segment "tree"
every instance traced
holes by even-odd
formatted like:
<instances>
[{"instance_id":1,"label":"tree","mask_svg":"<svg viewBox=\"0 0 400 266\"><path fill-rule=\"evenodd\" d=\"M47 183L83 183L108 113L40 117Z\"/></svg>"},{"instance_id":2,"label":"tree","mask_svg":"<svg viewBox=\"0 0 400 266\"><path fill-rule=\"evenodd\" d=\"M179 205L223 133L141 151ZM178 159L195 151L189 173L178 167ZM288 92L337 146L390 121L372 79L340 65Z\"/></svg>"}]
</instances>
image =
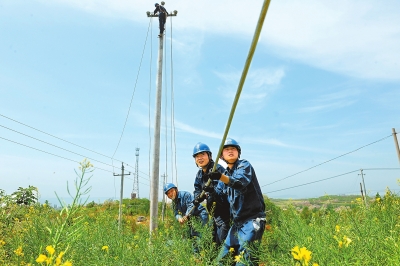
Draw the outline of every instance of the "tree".
<instances>
[{"instance_id":1,"label":"tree","mask_svg":"<svg viewBox=\"0 0 400 266\"><path fill-rule=\"evenodd\" d=\"M15 197L15 202L20 205L29 205L33 204L37 202L37 198L34 193L36 190L36 194L38 190L37 188L33 186L28 186L30 187L26 188L19 187L18 190L11 195L14 199Z\"/></svg>"}]
</instances>

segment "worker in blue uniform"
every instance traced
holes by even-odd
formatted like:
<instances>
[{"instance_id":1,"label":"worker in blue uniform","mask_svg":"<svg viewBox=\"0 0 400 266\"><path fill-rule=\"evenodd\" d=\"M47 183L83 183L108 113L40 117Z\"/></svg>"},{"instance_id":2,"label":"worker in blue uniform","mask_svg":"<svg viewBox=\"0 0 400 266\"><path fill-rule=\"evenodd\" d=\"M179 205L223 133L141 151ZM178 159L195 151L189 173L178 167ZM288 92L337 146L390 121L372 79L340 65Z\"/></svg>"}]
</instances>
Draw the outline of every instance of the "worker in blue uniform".
<instances>
[{"instance_id":1,"label":"worker in blue uniform","mask_svg":"<svg viewBox=\"0 0 400 266\"><path fill-rule=\"evenodd\" d=\"M233 255L241 255L243 261L247 263L246 265L257 265L258 258L249 250L249 246L252 246L251 249L257 249L261 241L265 228L266 219L265 208L265 203L257 177L253 167L246 159L240 159L241 152L241 148L237 141L231 138L227 138L224 145L221 157L228 165L225 172L222 174L218 172L212 172L207 175L210 179L221 181L227 186L228 197L230 204L231 213L233 222L219 256L219 260L223 259L228 254L232 254L229 249L234 248ZM240 260L236 265L244 265Z\"/></svg>"},{"instance_id":2,"label":"worker in blue uniform","mask_svg":"<svg viewBox=\"0 0 400 266\"><path fill-rule=\"evenodd\" d=\"M195 205L199 205L205 198L207 210L213 221L213 240L218 246L223 243L228 233L230 220L230 207L227 195L227 188L223 182L216 180L212 181L209 186L205 186L208 180L207 173L211 172L214 166L214 162L212 159L212 153L208 145L200 142L193 147L193 155L196 165L199 169L194 182L194 191ZM225 168L218 164L216 170L221 173L225 173ZM204 196L200 197L203 190L205 191Z\"/></svg>"},{"instance_id":3,"label":"worker in blue uniform","mask_svg":"<svg viewBox=\"0 0 400 266\"><path fill-rule=\"evenodd\" d=\"M155 16L158 12L159 24L160 34L157 36L161 37L162 36L165 29L166 17L167 19L168 14L167 10L161 5L160 5L157 3L155 3L155 7L156 7L153 13L154 13Z\"/></svg>"},{"instance_id":4,"label":"worker in blue uniform","mask_svg":"<svg viewBox=\"0 0 400 266\"><path fill-rule=\"evenodd\" d=\"M193 195L189 192L185 191L178 191L178 188L172 183L167 183L164 187L164 192L168 198L172 200L172 206L176 220L181 224L187 223L189 228L188 232L190 238L200 238L200 233L196 231L192 224L193 220L199 220L204 227L208 222L208 214L205 208L202 205L194 206L193 200L194 201ZM196 243L194 243L194 251L198 253L198 248ZM191 209L194 208L194 210Z\"/></svg>"}]
</instances>

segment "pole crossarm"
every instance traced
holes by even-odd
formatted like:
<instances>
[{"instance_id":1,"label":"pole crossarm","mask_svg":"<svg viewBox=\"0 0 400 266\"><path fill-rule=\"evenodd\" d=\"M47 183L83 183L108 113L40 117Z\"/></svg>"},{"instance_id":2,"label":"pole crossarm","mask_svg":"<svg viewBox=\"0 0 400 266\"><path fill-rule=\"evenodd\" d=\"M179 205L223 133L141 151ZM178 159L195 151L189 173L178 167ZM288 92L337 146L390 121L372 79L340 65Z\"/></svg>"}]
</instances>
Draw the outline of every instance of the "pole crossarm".
<instances>
[{"instance_id":1,"label":"pole crossarm","mask_svg":"<svg viewBox=\"0 0 400 266\"><path fill-rule=\"evenodd\" d=\"M148 11L146 13L148 18L149 17L158 17L158 14L150 13L152 12ZM176 16L177 16L178 11L176 10L174 10L173 13L168 14L167 17Z\"/></svg>"}]
</instances>

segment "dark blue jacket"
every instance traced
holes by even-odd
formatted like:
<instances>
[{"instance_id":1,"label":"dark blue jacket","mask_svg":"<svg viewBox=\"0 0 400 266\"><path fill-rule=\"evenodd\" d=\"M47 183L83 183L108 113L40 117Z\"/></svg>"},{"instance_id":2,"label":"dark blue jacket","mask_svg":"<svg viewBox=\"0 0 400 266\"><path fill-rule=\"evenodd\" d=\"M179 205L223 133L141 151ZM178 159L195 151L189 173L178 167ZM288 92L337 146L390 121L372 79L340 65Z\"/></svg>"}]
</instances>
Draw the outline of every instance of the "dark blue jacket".
<instances>
[{"instance_id":1,"label":"dark blue jacket","mask_svg":"<svg viewBox=\"0 0 400 266\"><path fill-rule=\"evenodd\" d=\"M230 207L227 195L227 188L223 182L215 180L217 181L213 181L213 184L215 192L211 193L206 193L208 194L207 201L207 208L209 212L213 211L213 216L216 218L220 217L224 222L229 221L230 217ZM202 168L197 172L194 184L194 198L197 198L202 192L204 187L208 180L204 175ZM225 168L218 164L216 170L221 173L225 173ZM211 171L214 165L214 161L213 163L212 159L208 167L207 172ZM215 202L215 205L212 211L213 202Z\"/></svg>"},{"instance_id":2,"label":"dark blue jacket","mask_svg":"<svg viewBox=\"0 0 400 266\"><path fill-rule=\"evenodd\" d=\"M189 211L193 208L193 200L194 200L193 196L190 192L184 191L178 191L176 199L172 202L174 211L175 218L178 220L178 219L184 217L182 216L188 215ZM201 205L200 205L192 211L192 216L196 216L200 218L201 219L203 224L206 224L208 221L208 214L205 208Z\"/></svg>"},{"instance_id":3,"label":"dark blue jacket","mask_svg":"<svg viewBox=\"0 0 400 266\"><path fill-rule=\"evenodd\" d=\"M156 14L158 13L159 15L159 19L162 16L168 15L168 13L164 7L160 5L158 5L155 9L153 13Z\"/></svg>"},{"instance_id":4,"label":"dark blue jacket","mask_svg":"<svg viewBox=\"0 0 400 266\"><path fill-rule=\"evenodd\" d=\"M262 218L266 217L265 212L265 205L263 196L254 169L248 161L243 159L244 160L237 160L232 169L227 168L224 174L229 177L228 189L227 189L233 221L236 224L240 224L250 219L254 219L259 217Z\"/></svg>"}]
</instances>

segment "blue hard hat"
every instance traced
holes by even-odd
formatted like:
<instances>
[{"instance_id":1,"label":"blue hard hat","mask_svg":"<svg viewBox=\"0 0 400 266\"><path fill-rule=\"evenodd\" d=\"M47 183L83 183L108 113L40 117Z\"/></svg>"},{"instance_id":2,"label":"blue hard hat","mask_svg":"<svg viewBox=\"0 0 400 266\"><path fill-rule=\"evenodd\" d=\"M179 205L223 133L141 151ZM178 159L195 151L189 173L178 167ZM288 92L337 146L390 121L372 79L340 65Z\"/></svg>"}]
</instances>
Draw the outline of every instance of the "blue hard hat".
<instances>
[{"instance_id":1,"label":"blue hard hat","mask_svg":"<svg viewBox=\"0 0 400 266\"><path fill-rule=\"evenodd\" d=\"M193 149L193 157L194 157L198 154L202 152L207 152L211 157L212 155L210 148L205 144L200 142L196 144Z\"/></svg>"},{"instance_id":2,"label":"blue hard hat","mask_svg":"<svg viewBox=\"0 0 400 266\"><path fill-rule=\"evenodd\" d=\"M240 159L241 149L241 148L238 142L235 140L231 138L227 138L224 144L224 148L229 147L236 147L238 151L239 157Z\"/></svg>"},{"instance_id":3,"label":"blue hard hat","mask_svg":"<svg viewBox=\"0 0 400 266\"><path fill-rule=\"evenodd\" d=\"M164 188L164 192L166 195L168 191L173 188L178 188L172 183L167 183L168 184L165 184Z\"/></svg>"},{"instance_id":4,"label":"blue hard hat","mask_svg":"<svg viewBox=\"0 0 400 266\"><path fill-rule=\"evenodd\" d=\"M155 3L155 6L160 5L157 3Z\"/></svg>"}]
</instances>

